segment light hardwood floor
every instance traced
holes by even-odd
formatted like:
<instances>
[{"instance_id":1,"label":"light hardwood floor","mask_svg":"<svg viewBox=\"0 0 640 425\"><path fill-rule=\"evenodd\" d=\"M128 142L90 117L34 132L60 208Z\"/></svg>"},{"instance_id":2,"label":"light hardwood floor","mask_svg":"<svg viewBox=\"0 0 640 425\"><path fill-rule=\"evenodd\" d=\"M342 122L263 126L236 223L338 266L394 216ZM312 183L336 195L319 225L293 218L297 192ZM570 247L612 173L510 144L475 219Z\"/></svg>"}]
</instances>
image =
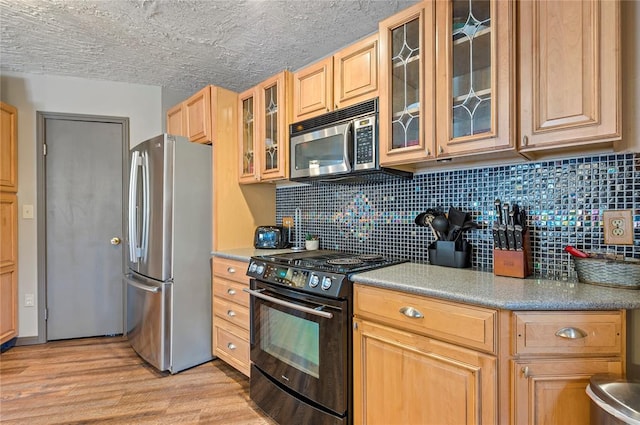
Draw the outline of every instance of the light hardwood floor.
<instances>
[{"instance_id":1,"label":"light hardwood floor","mask_svg":"<svg viewBox=\"0 0 640 425\"><path fill-rule=\"evenodd\" d=\"M46 344L15 347L0 355L0 422L4 425L17 424L201 424L276 425L261 413L249 398L249 382L246 377L219 360L215 360L174 375L158 372L137 356L124 337L104 337L50 342Z\"/></svg>"}]
</instances>

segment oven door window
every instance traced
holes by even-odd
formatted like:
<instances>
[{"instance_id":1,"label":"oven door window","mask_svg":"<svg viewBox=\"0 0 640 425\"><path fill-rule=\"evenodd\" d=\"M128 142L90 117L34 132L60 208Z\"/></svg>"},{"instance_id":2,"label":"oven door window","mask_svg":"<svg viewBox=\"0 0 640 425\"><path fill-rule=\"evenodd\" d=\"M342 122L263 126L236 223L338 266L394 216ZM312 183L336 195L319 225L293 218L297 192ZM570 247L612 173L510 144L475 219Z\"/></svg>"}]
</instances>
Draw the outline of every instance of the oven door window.
<instances>
[{"instance_id":1,"label":"oven door window","mask_svg":"<svg viewBox=\"0 0 640 425\"><path fill-rule=\"evenodd\" d=\"M265 323L260 329L261 334L259 339L262 351L315 378L319 378L319 364L320 360L319 347L320 325L315 322L283 312L261 304L260 309L260 316Z\"/></svg>"},{"instance_id":2,"label":"oven door window","mask_svg":"<svg viewBox=\"0 0 640 425\"><path fill-rule=\"evenodd\" d=\"M263 287L264 283L258 283L263 295L300 306L332 313L332 318L322 317L281 304L253 296L251 298L251 360L257 368L277 382L339 414L346 411L347 401L347 381L350 368L348 364L349 342L349 316L347 302L343 300L328 300L302 295L296 291L278 288L277 291ZM252 289L256 289L252 282Z\"/></svg>"}]
</instances>

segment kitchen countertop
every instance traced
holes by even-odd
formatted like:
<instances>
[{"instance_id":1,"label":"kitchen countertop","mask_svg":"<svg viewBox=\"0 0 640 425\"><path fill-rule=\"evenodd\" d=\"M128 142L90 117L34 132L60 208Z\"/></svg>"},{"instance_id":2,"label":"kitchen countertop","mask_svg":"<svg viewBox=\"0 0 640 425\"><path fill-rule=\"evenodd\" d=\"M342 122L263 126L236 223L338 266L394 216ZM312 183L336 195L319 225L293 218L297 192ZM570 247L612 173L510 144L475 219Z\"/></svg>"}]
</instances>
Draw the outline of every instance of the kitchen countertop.
<instances>
[{"instance_id":1,"label":"kitchen countertop","mask_svg":"<svg viewBox=\"0 0 640 425\"><path fill-rule=\"evenodd\" d=\"M574 281L561 281L535 278L521 279L497 276L492 273L468 269L460 269L416 263L404 263L397 265L352 275L352 280L358 283L452 301L508 310L597 310L620 309L640 309L640 290L611 288L581 283ZM256 249L252 247L212 252L212 256L248 262L251 256L292 252L290 249L274 250Z\"/></svg>"},{"instance_id":2,"label":"kitchen countertop","mask_svg":"<svg viewBox=\"0 0 640 425\"><path fill-rule=\"evenodd\" d=\"M588 310L633 309L640 308L640 290L611 288L571 281L561 281L533 278L521 279L497 276L491 273L468 269L460 269L413 263L404 263L397 265L357 274L351 276L354 282L426 296L477 305L509 310Z\"/></svg>"},{"instance_id":3,"label":"kitchen countertop","mask_svg":"<svg viewBox=\"0 0 640 425\"><path fill-rule=\"evenodd\" d=\"M293 250L289 249L256 249L252 247L242 248L212 252L211 255L214 257L224 258L232 260L243 261L249 262L250 258L253 256L294 252Z\"/></svg>"}]
</instances>

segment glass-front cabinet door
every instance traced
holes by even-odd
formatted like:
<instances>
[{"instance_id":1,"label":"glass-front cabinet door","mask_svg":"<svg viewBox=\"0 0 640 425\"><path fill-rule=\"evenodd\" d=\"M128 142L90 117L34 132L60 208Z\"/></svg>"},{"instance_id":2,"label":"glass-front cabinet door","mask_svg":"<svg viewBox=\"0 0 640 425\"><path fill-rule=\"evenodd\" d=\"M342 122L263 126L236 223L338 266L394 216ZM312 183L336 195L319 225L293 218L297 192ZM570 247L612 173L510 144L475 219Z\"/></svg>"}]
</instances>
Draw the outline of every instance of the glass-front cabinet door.
<instances>
[{"instance_id":1,"label":"glass-front cabinet door","mask_svg":"<svg viewBox=\"0 0 640 425\"><path fill-rule=\"evenodd\" d=\"M292 103L291 90L291 75L287 70L261 83L259 90L259 100L260 104L257 110L259 117L259 124L256 130L258 135L258 145L260 149L258 163L260 167L260 181L282 179L288 177L288 126L291 120Z\"/></svg>"},{"instance_id":2,"label":"glass-front cabinet door","mask_svg":"<svg viewBox=\"0 0 640 425\"><path fill-rule=\"evenodd\" d=\"M435 126L435 2L423 2L379 23L380 49L380 114L379 118L380 136L380 164L390 165L417 162L432 158L434 154Z\"/></svg>"},{"instance_id":3,"label":"glass-front cabinet door","mask_svg":"<svg viewBox=\"0 0 640 425\"><path fill-rule=\"evenodd\" d=\"M451 0L436 2L438 52L437 113L438 117L437 132L437 157L445 157L460 154L515 148L512 113L515 109L513 72L515 68L514 15L514 2L498 0Z\"/></svg>"},{"instance_id":4,"label":"glass-front cabinet door","mask_svg":"<svg viewBox=\"0 0 640 425\"><path fill-rule=\"evenodd\" d=\"M239 181L243 183L252 183L258 180L257 170L260 168L256 165L256 158L255 153L256 149L256 124L255 105L257 97L257 90L253 88L244 92L239 95L239 107L238 111L239 121L240 161L239 168Z\"/></svg>"}]
</instances>

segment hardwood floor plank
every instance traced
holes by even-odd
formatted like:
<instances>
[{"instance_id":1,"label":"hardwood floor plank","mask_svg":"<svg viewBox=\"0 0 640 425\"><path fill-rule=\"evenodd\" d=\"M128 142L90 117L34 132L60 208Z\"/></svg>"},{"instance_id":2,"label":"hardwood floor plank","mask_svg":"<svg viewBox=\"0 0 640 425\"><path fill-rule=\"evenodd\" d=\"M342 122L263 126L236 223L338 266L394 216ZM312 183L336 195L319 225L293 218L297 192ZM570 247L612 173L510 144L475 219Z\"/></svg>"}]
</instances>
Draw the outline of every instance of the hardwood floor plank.
<instances>
[{"instance_id":1,"label":"hardwood floor plank","mask_svg":"<svg viewBox=\"0 0 640 425\"><path fill-rule=\"evenodd\" d=\"M0 421L3 425L26 424L41 425L70 424L191 424L276 425L271 419L263 415L250 399L248 378L218 359L173 375L159 372L146 363L133 351L125 337L104 337L50 342L46 344L15 347L0 355Z\"/></svg>"}]
</instances>

